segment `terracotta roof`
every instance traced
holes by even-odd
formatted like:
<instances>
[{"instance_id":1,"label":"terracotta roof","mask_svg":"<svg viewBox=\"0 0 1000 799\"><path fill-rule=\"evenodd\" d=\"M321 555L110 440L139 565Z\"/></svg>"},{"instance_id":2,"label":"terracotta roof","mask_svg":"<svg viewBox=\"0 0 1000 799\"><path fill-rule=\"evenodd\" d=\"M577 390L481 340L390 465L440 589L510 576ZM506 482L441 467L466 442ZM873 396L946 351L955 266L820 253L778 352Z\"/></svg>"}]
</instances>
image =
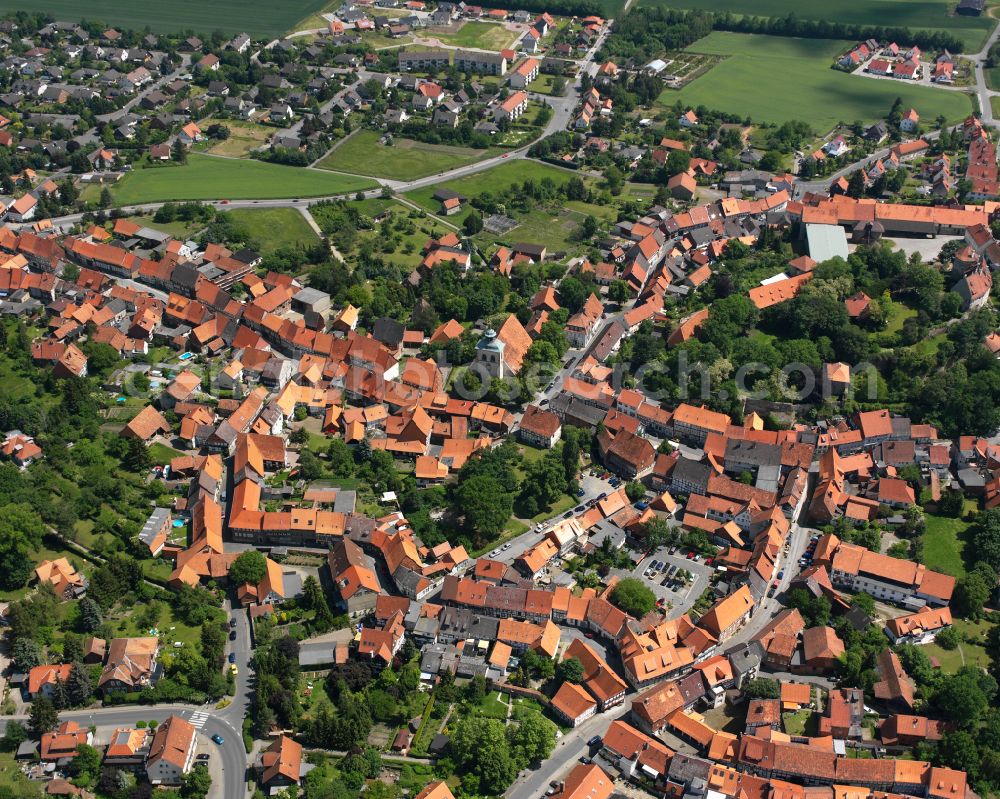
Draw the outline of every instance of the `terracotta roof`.
<instances>
[{"instance_id":1,"label":"terracotta roof","mask_svg":"<svg viewBox=\"0 0 1000 799\"><path fill-rule=\"evenodd\" d=\"M717 637L753 610L754 606L753 598L748 587L744 585L728 596L721 599L707 611L699 621L699 625L705 628Z\"/></svg>"},{"instance_id":2,"label":"terracotta roof","mask_svg":"<svg viewBox=\"0 0 1000 799\"><path fill-rule=\"evenodd\" d=\"M418 793L414 799L456 799L444 781L435 781L430 783L422 790Z\"/></svg>"},{"instance_id":3,"label":"terracotta roof","mask_svg":"<svg viewBox=\"0 0 1000 799\"><path fill-rule=\"evenodd\" d=\"M291 738L282 734L261 754L261 762L263 769L262 779L265 784L281 777L294 783L299 781L302 757L302 746Z\"/></svg>"},{"instance_id":4,"label":"terracotta roof","mask_svg":"<svg viewBox=\"0 0 1000 799\"><path fill-rule=\"evenodd\" d=\"M123 436L136 438L142 441L148 441L159 432L169 432L170 428L162 414L153 405L147 405L129 422L122 431Z\"/></svg>"},{"instance_id":5,"label":"terracotta roof","mask_svg":"<svg viewBox=\"0 0 1000 799\"><path fill-rule=\"evenodd\" d=\"M951 625L952 621L952 615L950 609L946 607L937 609L926 607L918 612L888 620L885 627L897 638L904 636L936 631Z\"/></svg>"},{"instance_id":6,"label":"terracotta roof","mask_svg":"<svg viewBox=\"0 0 1000 799\"><path fill-rule=\"evenodd\" d=\"M65 683L68 679L72 667L70 663L60 665L42 665L34 667L28 672L28 693L33 696L41 690L46 685L54 685L58 682Z\"/></svg>"},{"instance_id":7,"label":"terracotta roof","mask_svg":"<svg viewBox=\"0 0 1000 799\"><path fill-rule=\"evenodd\" d=\"M758 309L764 309L791 299L795 297L801 289L803 285L811 279L813 273L806 273L752 288L748 293L749 298Z\"/></svg>"},{"instance_id":8,"label":"terracotta roof","mask_svg":"<svg viewBox=\"0 0 1000 799\"><path fill-rule=\"evenodd\" d=\"M612 795L615 781L596 764L577 764L566 777L561 787L552 795L553 799L609 799Z\"/></svg>"},{"instance_id":9,"label":"terracotta roof","mask_svg":"<svg viewBox=\"0 0 1000 799\"><path fill-rule=\"evenodd\" d=\"M577 684L566 681L560 687L550 702L554 709L565 717L574 721L589 711L596 709L596 703L585 689Z\"/></svg>"},{"instance_id":10,"label":"terracotta roof","mask_svg":"<svg viewBox=\"0 0 1000 799\"><path fill-rule=\"evenodd\" d=\"M158 727L154 735L147 762L147 766L163 760L182 769L187 764L187 756L194 744L196 730L188 721L176 715L172 715Z\"/></svg>"},{"instance_id":11,"label":"terracotta roof","mask_svg":"<svg viewBox=\"0 0 1000 799\"><path fill-rule=\"evenodd\" d=\"M845 650L843 643L832 628L823 626L808 628L803 632L802 639L804 661L809 662L821 658L838 658Z\"/></svg>"}]
</instances>

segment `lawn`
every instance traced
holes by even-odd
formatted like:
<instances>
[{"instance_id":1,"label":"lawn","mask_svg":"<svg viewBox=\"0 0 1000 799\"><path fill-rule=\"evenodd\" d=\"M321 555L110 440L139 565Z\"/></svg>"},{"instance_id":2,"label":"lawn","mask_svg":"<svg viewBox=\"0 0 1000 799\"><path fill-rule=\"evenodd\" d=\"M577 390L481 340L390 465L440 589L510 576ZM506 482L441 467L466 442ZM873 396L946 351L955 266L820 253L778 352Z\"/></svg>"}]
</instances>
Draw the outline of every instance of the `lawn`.
<instances>
[{"instance_id":1,"label":"lawn","mask_svg":"<svg viewBox=\"0 0 1000 799\"><path fill-rule=\"evenodd\" d=\"M185 240L192 237L205 227L203 222L192 222L177 220L170 222L163 223L154 221L153 216L140 216L130 217L130 220L137 224L151 228L168 234L179 240Z\"/></svg>"},{"instance_id":2,"label":"lawn","mask_svg":"<svg viewBox=\"0 0 1000 799\"><path fill-rule=\"evenodd\" d=\"M161 612L159 625L157 629L160 637L166 640L170 651L174 651L173 642L180 642L189 647L196 646L200 640L201 626L190 627L174 616L173 608L161 601ZM130 614L124 618L120 619L112 617L109 621L116 635L127 637L142 636L150 634L148 629L140 629L136 624L134 616Z\"/></svg>"},{"instance_id":3,"label":"lawn","mask_svg":"<svg viewBox=\"0 0 1000 799\"><path fill-rule=\"evenodd\" d=\"M987 85L990 90L996 91L1000 91L1000 67L994 67L990 68L985 68L984 73Z\"/></svg>"},{"instance_id":4,"label":"lawn","mask_svg":"<svg viewBox=\"0 0 1000 799\"><path fill-rule=\"evenodd\" d=\"M21 797L42 797L42 782L29 780L21 771L19 766L16 762L13 752L2 752L0 756L0 788L10 791L9 795Z\"/></svg>"},{"instance_id":5,"label":"lawn","mask_svg":"<svg viewBox=\"0 0 1000 799\"><path fill-rule=\"evenodd\" d=\"M927 87L904 85L901 81L877 80L848 74L830 68L835 56L850 46L850 42L833 40L813 40L721 32L714 32L689 47L691 52L730 56L679 91L664 90L657 102L668 107L677 102L694 107L701 105L751 118L756 121L780 123L794 119L807 121L816 131L827 132L839 123L883 118L898 96L906 107L913 106L924 118L933 118L940 114L953 121L968 115L972 107L969 95Z\"/></svg>"},{"instance_id":6,"label":"lawn","mask_svg":"<svg viewBox=\"0 0 1000 799\"><path fill-rule=\"evenodd\" d=\"M491 691L484 696L477 705L467 708L471 715L502 720L506 719L508 710L507 702L505 697L496 692Z\"/></svg>"},{"instance_id":7,"label":"lawn","mask_svg":"<svg viewBox=\"0 0 1000 799\"><path fill-rule=\"evenodd\" d=\"M463 47L497 51L511 46L517 37L517 33L506 29L503 24L477 21L467 21L456 32L439 32L434 28L429 29L423 34L430 38L435 38L447 44Z\"/></svg>"},{"instance_id":8,"label":"lawn","mask_svg":"<svg viewBox=\"0 0 1000 799\"><path fill-rule=\"evenodd\" d=\"M565 251L575 248L583 248L584 244L577 239L577 233L587 214L559 205L544 209L538 209L526 215L517 215L520 225L499 238L508 243L529 242L544 245L552 251ZM480 233L474 238L485 246L499 239L491 233Z\"/></svg>"},{"instance_id":9,"label":"lawn","mask_svg":"<svg viewBox=\"0 0 1000 799\"><path fill-rule=\"evenodd\" d=\"M218 29L230 34L246 31L256 38L272 38L286 32L299 21L324 7L328 0L284 0L280 3L262 0L219 0L209 3L202 0L172 0L166 3L155 0L92 0L83 6L78 0L34 0L27 4L22 0L0 0L0 15L27 9L37 13L47 13L58 19L76 22L84 17L92 21L141 30L147 26L157 32L177 32L191 30L203 35Z\"/></svg>"},{"instance_id":10,"label":"lawn","mask_svg":"<svg viewBox=\"0 0 1000 799\"><path fill-rule=\"evenodd\" d=\"M966 572L965 553L969 524L961 519L933 515L928 513L925 517L926 526L923 536L923 562L928 568L958 577L964 576Z\"/></svg>"},{"instance_id":11,"label":"lawn","mask_svg":"<svg viewBox=\"0 0 1000 799\"><path fill-rule=\"evenodd\" d=\"M273 130L253 123L230 119L210 119L200 123L203 130L213 123L223 125L229 129L231 135L225 140L210 139L197 148L215 155L234 157L240 158L247 157L251 150L257 149L266 143L273 134Z\"/></svg>"},{"instance_id":12,"label":"lawn","mask_svg":"<svg viewBox=\"0 0 1000 799\"><path fill-rule=\"evenodd\" d=\"M497 193L505 190L515 183L521 184L528 179L538 181L548 177L559 183L568 182L573 176L573 172L526 159L518 159L486 170L442 183L436 186L413 190L404 196L432 212L439 210L439 204L431 198L438 187L451 189L471 199L485 192Z\"/></svg>"},{"instance_id":13,"label":"lawn","mask_svg":"<svg viewBox=\"0 0 1000 799\"><path fill-rule=\"evenodd\" d=\"M428 239L440 237L452 229L421 212L399 202L379 199L352 201L348 205L373 218L385 214L381 222L368 229L359 230L347 238L334 234L331 238L332 244L348 259L363 247L367 246L382 254L386 261L397 264L409 271L417 267L422 259L421 249ZM312 214L322 229L327 222L327 206L317 206L312 209Z\"/></svg>"},{"instance_id":14,"label":"lawn","mask_svg":"<svg viewBox=\"0 0 1000 799\"><path fill-rule=\"evenodd\" d=\"M553 87L554 83L560 76L549 74L540 74L537 78L528 85L528 90L537 93L550 95L554 95ZM565 88L567 81L563 78L563 90L559 96L565 95Z\"/></svg>"},{"instance_id":15,"label":"lawn","mask_svg":"<svg viewBox=\"0 0 1000 799\"><path fill-rule=\"evenodd\" d=\"M367 178L331 174L319 171L271 164L259 161L228 159L190 153L186 166L140 168L130 173L111 190L116 205L178 200L243 199L269 199L324 196L350 193L375 187L375 182Z\"/></svg>"},{"instance_id":16,"label":"lawn","mask_svg":"<svg viewBox=\"0 0 1000 799\"><path fill-rule=\"evenodd\" d=\"M315 244L318 238L301 213L293 208L270 208L268 209L236 209L229 213L249 230L251 236L258 243L261 254L267 254L283 246L303 245L307 247Z\"/></svg>"},{"instance_id":17,"label":"lawn","mask_svg":"<svg viewBox=\"0 0 1000 799\"><path fill-rule=\"evenodd\" d=\"M987 669L990 665L991 660L984 646L977 641L984 639L993 622L986 620L975 622L960 619L956 619L953 624L956 630L964 635L978 642L974 643L961 642L955 650L946 650L935 643L925 645L924 649L928 656L938 661L941 670L945 673L954 673L964 665L972 665Z\"/></svg>"},{"instance_id":18,"label":"lawn","mask_svg":"<svg viewBox=\"0 0 1000 799\"><path fill-rule=\"evenodd\" d=\"M394 139L391 147L379 143L380 133L368 130L360 130L345 140L317 164L318 168L369 176L400 180L413 180L495 156L499 151L495 149L476 149L450 145L430 144L408 139Z\"/></svg>"},{"instance_id":19,"label":"lawn","mask_svg":"<svg viewBox=\"0 0 1000 799\"><path fill-rule=\"evenodd\" d=\"M917 315L917 311L899 302L893 301L891 305L888 316L886 320L885 334L895 334L901 330L906 319Z\"/></svg>"},{"instance_id":20,"label":"lawn","mask_svg":"<svg viewBox=\"0 0 1000 799\"><path fill-rule=\"evenodd\" d=\"M995 118L1000 116L1000 96L990 96L990 102L992 111Z\"/></svg>"},{"instance_id":21,"label":"lawn","mask_svg":"<svg viewBox=\"0 0 1000 799\"><path fill-rule=\"evenodd\" d=\"M174 458L184 454L165 445L158 442L154 442L149 446L148 451L152 462L157 465L164 465L170 462Z\"/></svg>"},{"instance_id":22,"label":"lawn","mask_svg":"<svg viewBox=\"0 0 1000 799\"><path fill-rule=\"evenodd\" d=\"M755 16L768 17L784 17L790 14L803 19L872 26L904 27L946 32L962 39L966 53L979 50L996 21L985 16L980 18L952 15L955 4L953 0L838 0L833 4L819 0L758 0L750 6L742 0L642 0L640 5L703 10L720 13L727 12L739 15L749 12Z\"/></svg>"},{"instance_id":23,"label":"lawn","mask_svg":"<svg viewBox=\"0 0 1000 799\"><path fill-rule=\"evenodd\" d=\"M807 728L813 716L813 712L808 709L805 709L794 712L782 713L782 721L784 730L787 734L795 736L802 736L807 734Z\"/></svg>"}]
</instances>

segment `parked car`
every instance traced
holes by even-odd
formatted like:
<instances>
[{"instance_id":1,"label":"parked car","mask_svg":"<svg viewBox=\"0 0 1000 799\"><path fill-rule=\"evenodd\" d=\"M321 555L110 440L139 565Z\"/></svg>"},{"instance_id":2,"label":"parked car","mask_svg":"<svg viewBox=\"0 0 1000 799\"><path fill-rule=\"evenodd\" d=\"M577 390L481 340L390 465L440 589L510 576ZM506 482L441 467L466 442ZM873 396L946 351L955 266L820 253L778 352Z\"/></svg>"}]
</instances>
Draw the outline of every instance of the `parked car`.
<instances>
[{"instance_id":1,"label":"parked car","mask_svg":"<svg viewBox=\"0 0 1000 799\"><path fill-rule=\"evenodd\" d=\"M580 497L584 496L585 492L583 488L578 488L577 492L576 493L578 497Z\"/></svg>"},{"instance_id":2,"label":"parked car","mask_svg":"<svg viewBox=\"0 0 1000 799\"><path fill-rule=\"evenodd\" d=\"M231 630L229 634L229 640L234 642L237 638L237 634L236 630Z\"/></svg>"},{"instance_id":3,"label":"parked car","mask_svg":"<svg viewBox=\"0 0 1000 799\"><path fill-rule=\"evenodd\" d=\"M231 628L235 628L237 624L237 622L235 618L231 618L229 621L229 627Z\"/></svg>"},{"instance_id":4,"label":"parked car","mask_svg":"<svg viewBox=\"0 0 1000 799\"><path fill-rule=\"evenodd\" d=\"M588 746L594 746L601 743L603 741L599 735L596 735L587 741Z\"/></svg>"},{"instance_id":5,"label":"parked car","mask_svg":"<svg viewBox=\"0 0 1000 799\"><path fill-rule=\"evenodd\" d=\"M211 736L211 740L218 745L222 745L225 740L220 734L215 734Z\"/></svg>"},{"instance_id":6,"label":"parked car","mask_svg":"<svg viewBox=\"0 0 1000 799\"><path fill-rule=\"evenodd\" d=\"M228 662L231 664L235 664L236 660L236 655L234 652L230 652L228 656Z\"/></svg>"},{"instance_id":7,"label":"parked car","mask_svg":"<svg viewBox=\"0 0 1000 799\"><path fill-rule=\"evenodd\" d=\"M784 578L784 570L779 570L778 575L779 580Z\"/></svg>"},{"instance_id":8,"label":"parked car","mask_svg":"<svg viewBox=\"0 0 1000 799\"><path fill-rule=\"evenodd\" d=\"M586 507L583 505L579 505L573 510L577 513L581 513L585 511Z\"/></svg>"}]
</instances>

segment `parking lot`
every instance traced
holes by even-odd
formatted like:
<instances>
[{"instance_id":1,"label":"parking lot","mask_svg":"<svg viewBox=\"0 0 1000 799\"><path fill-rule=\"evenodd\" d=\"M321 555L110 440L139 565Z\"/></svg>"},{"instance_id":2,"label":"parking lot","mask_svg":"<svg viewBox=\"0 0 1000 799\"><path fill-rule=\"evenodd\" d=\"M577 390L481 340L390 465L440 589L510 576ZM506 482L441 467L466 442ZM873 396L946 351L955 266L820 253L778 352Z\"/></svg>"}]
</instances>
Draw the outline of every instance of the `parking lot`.
<instances>
[{"instance_id":1,"label":"parking lot","mask_svg":"<svg viewBox=\"0 0 1000 799\"><path fill-rule=\"evenodd\" d=\"M670 616L674 617L682 614L690 608L705 589L713 572L713 566L707 564L703 556L697 560L687 557L688 551L679 546L671 556L669 546L656 551L638 563L631 575L644 580L658 598L672 605ZM680 584L673 578L680 570L686 570L691 573L693 579L686 585ZM658 565L655 573L646 574L655 561Z\"/></svg>"}]
</instances>

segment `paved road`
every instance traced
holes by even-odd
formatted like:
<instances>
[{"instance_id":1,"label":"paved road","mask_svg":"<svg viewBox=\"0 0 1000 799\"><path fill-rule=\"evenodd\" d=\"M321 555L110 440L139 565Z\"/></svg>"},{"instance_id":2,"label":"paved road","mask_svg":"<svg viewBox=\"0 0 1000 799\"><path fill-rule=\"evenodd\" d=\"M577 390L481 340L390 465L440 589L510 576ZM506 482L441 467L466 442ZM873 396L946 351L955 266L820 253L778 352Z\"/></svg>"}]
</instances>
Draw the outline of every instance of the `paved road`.
<instances>
[{"instance_id":1,"label":"paved road","mask_svg":"<svg viewBox=\"0 0 1000 799\"><path fill-rule=\"evenodd\" d=\"M990 91L987 85L985 74L984 61L990 49L997 41L1000 36L1000 25L996 25L987 40L984 46L978 53L969 55L975 65L976 86L975 91L981 109L981 119L984 123L995 126L998 122L994 116L990 98L994 96L1000 96L1000 92Z\"/></svg>"},{"instance_id":2,"label":"paved road","mask_svg":"<svg viewBox=\"0 0 1000 799\"><path fill-rule=\"evenodd\" d=\"M226 720L226 711L216 711L213 705L199 706L172 704L174 705L128 706L78 711L60 712L60 719L76 721L83 726L110 727L133 727L137 722L154 720L161 722L172 715L178 715L192 722L204 736L221 735L225 742L220 745L211 744L218 754L213 758L221 761L222 791L214 794L229 799L245 799L246 793L248 760L239 731ZM25 723L27 716L0 718L0 731L5 730L8 721L15 720Z\"/></svg>"},{"instance_id":3,"label":"paved road","mask_svg":"<svg viewBox=\"0 0 1000 799\"><path fill-rule=\"evenodd\" d=\"M222 799L246 799L248 758L242 740L242 723L247 711L253 681L249 661L252 654L248 614L239 608L230 616L236 620L236 641L227 641L227 654L234 651L239 672L236 681L236 691L231 703L223 709L215 709L215 702L199 706L187 704L133 705L62 712L59 719L76 721L82 725L113 728L134 726L135 722L155 720L161 722L171 715L178 715L190 721L207 738L217 734L225 740L221 745L211 743L206 750L204 741L200 742L202 751L215 751L209 771L218 772L217 759L222 764L219 791L213 790L213 795ZM0 733L10 720L26 721L27 715L0 718ZM232 608L227 600L225 607L228 612Z\"/></svg>"},{"instance_id":4,"label":"paved road","mask_svg":"<svg viewBox=\"0 0 1000 799\"><path fill-rule=\"evenodd\" d=\"M630 697L626 697L625 704L597 714L566 733L558 740L552 755L538 769L522 772L506 792L506 796L512 799L537 799L543 796L552 781L562 778L585 756L591 757L596 754L597 748L588 746L587 741L596 736L602 736L612 721L619 719L627 721L629 716Z\"/></svg>"}]
</instances>

